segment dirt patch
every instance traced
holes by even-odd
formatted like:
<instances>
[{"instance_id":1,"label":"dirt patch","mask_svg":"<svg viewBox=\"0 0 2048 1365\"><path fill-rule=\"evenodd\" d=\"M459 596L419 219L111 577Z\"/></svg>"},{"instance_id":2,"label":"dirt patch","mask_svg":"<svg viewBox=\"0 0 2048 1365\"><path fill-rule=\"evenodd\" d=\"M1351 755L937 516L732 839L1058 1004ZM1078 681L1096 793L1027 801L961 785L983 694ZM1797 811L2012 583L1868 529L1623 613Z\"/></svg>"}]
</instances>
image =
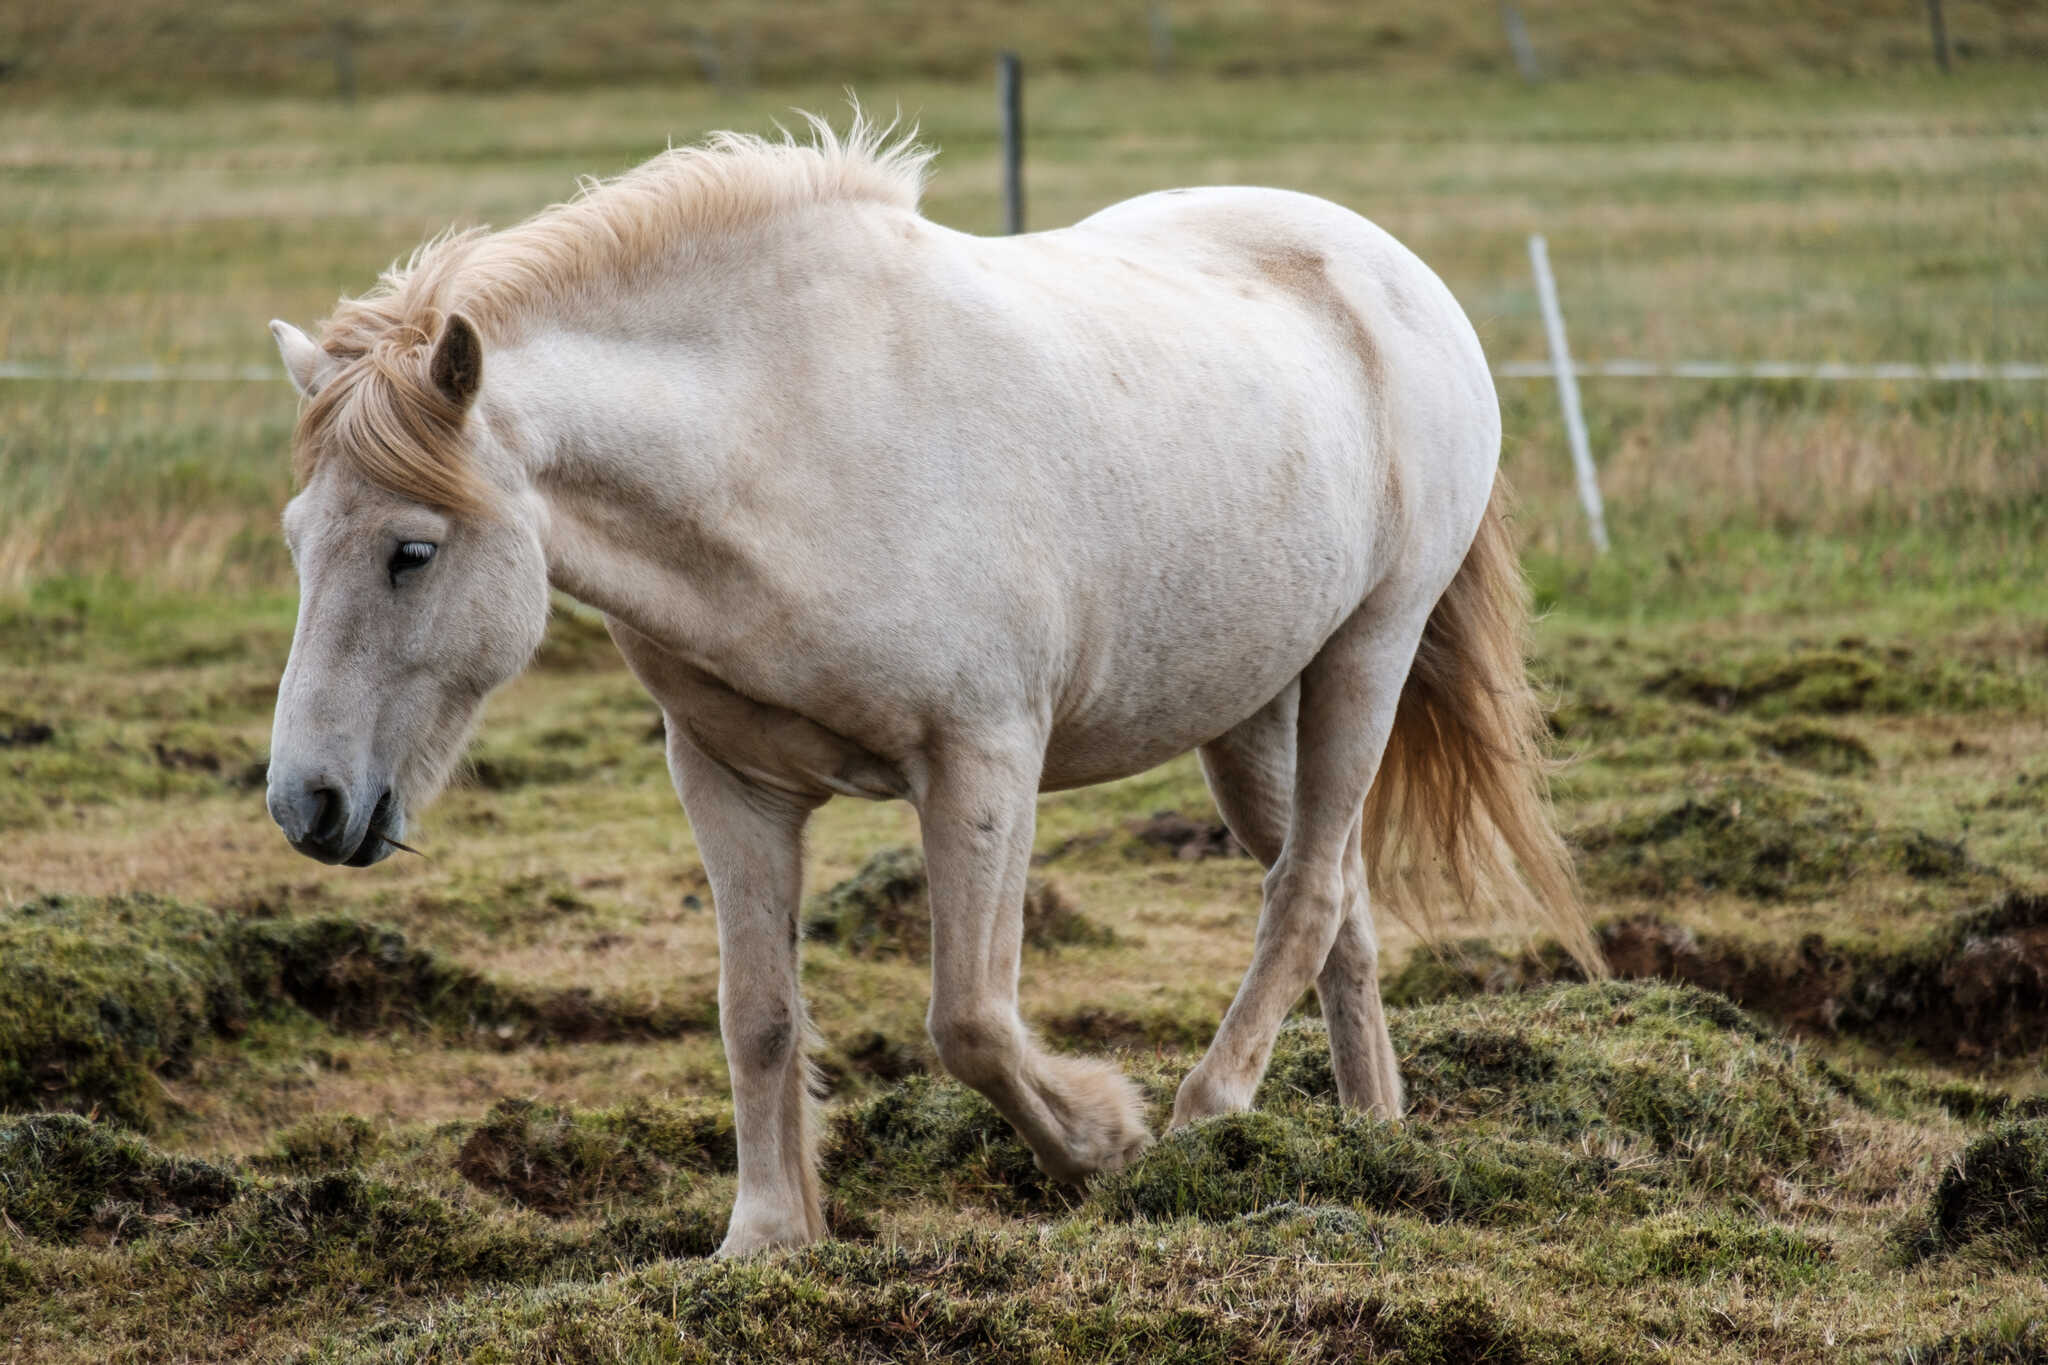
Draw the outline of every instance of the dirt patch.
<instances>
[{"instance_id":1,"label":"dirt patch","mask_svg":"<svg viewBox=\"0 0 2048 1365\"><path fill-rule=\"evenodd\" d=\"M715 1006L642 1006L578 990L539 992L507 986L413 945L398 931L333 915L304 919L243 919L151 896L98 898L50 896L0 911L0 1107L102 1111L140 1128L153 1124L166 1100L154 1077L182 1075L196 1046L212 1037L238 1037L258 1015L298 1009L341 1031L424 1029L493 1047L671 1037L715 1026Z\"/></svg>"},{"instance_id":2,"label":"dirt patch","mask_svg":"<svg viewBox=\"0 0 2048 1365\"><path fill-rule=\"evenodd\" d=\"M557 785L578 780L586 774L583 766L559 757L504 752L486 756L473 756L467 761L466 784L490 791L499 792L518 790L530 786Z\"/></svg>"},{"instance_id":3,"label":"dirt patch","mask_svg":"<svg viewBox=\"0 0 2048 1365\"><path fill-rule=\"evenodd\" d=\"M1646 692L1724 712L1740 712L1764 718L1796 715L2023 709L2039 702L2038 690L1995 659L1920 650L1897 644L1878 647L1848 636L1829 648L1812 648L1688 660L1649 676L1642 685Z\"/></svg>"},{"instance_id":4,"label":"dirt patch","mask_svg":"<svg viewBox=\"0 0 2048 1365\"><path fill-rule=\"evenodd\" d=\"M877 1081L892 1083L929 1070L917 1045L894 1039L879 1031L871 1031L858 1038L845 1049L843 1055L849 1069Z\"/></svg>"},{"instance_id":5,"label":"dirt patch","mask_svg":"<svg viewBox=\"0 0 2048 1365\"><path fill-rule=\"evenodd\" d=\"M1846 652L1809 652L1789 656L1762 656L1738 660L1678 665L1648 678L1643 687L1650 694L1684 700L1719 711L1745 711L1836 714L1863 710L1884 680L1885 670L1877 660Z\"/></svg>"},{"instance_id":6,"label":"dirt patch","mask_svg":"<svg viewBox=\"0 0 2048 1365\"><path fill-rule=\"evenodd\" d=\"M191 749L159 741L152 742L151 751L160 766L176 771L199 772L217 776L222 772L223 758L216 752Z\"/></svg>"},{"instance_id":7,"label":"dirt patch","mask_svg":"<svg viewBox=\"0 0 2048 1365\"><path fill-rule=\"evenodd\" d=\"M1875 756L1862 741L1854 736L1807 724L1789 722L1757 735L1758 746L1767 755L1809 770L1833 776L1845 776L1875 768Z\"/></svg>"},{"instance_id":8,"label":"dirt patch","mask_svg":"<svg viewBox=\"0 0 2048 1365\"><path fill-rule=\"evenodd\" d=\"M1214 1017L1198 1017L1161 1009L1136 1013L1105 1006L1084 1006L1073 1010L1039 1017L1036 1022L1041 1034L1057 1045L1083 1051L1185 1049L1203 1047L1213 1032L1217 1021Z\"/></svg>"},{"instance_id":9,"label":"dirt patch","mask_svg":"<svg viewBox=\"0 0 2048 1365\"><path fill-rule=\"evenodd\" d=\"M1995 793L1983 802L1982 809L1996 811L2048 811L2048 773L2036 775L2021 772L2015 778L2012 786Z\"/></svg>"},{"instance_id":10,"label":"dirt patch","mask_svg":"<svg viewBox=\"0 0 2048 1365\"><path fill-rule=\"evenodd\" d=\"M55 736L54 727L41 721L0 717L0 748L25 748L38 746L50 742Z\"/></svg>"},{"instance_id":11,"label":"dirt patch","mask_svg":"<svg viewBox=\"0 0 2048 1365\"><path fill-rule=\"evenodd\" d=\"M807 938L836 944L859 956L927 961L930 955L930 916L928 879L922 854L910 847L895 847L873 854L853 876L808 899L802 915ZM1025 945L1039 950L1105 946L1115 942L1114 933L1090 919L1070 903L1058 886L1046 878L1028 879L1023 910Z\"/></svg>"},{"instance_id":12,"label":"dirt patch","mask_svg":"<svg viewBox=\"0 0 2048 1365\"><path fill-rule=\"evenodd\" d=\"M585 988L538 992L509 987L411 944L401 931L335 916L311 919L251 922L239 934L244 978L260 982L266 969L274 974L258 999L282 997L335 1028L358 1032L400 1028L442 1028L501 1046L553 1041L579 1043L674 1037L716 1025L704 1006L642 1006L601 996Z\"/></svg>"}]
</instances>

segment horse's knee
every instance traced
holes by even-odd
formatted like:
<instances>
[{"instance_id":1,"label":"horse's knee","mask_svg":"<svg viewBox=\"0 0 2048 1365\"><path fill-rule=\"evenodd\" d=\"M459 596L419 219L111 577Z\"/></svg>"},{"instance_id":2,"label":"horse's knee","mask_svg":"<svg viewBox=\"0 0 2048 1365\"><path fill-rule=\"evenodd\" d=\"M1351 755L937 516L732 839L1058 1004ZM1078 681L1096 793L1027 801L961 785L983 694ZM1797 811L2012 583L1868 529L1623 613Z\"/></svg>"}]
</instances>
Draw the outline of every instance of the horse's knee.
<instances>
[{"instance_id":1,"label":"horse's knee","mask_svg":"<svg viewBox=\"0 0 2048 1365\"><path fill-rule=\"evenodd\" d=\"M928 1021L928 1032L945 1070L963 1083L979 1089L1008 1075L1014 1066L1019 1048L1018 1031L1014 1020L977 1002L951 1007L934 1006Z\"/></svg>"},{"instance_id":2,"label":"horse's knee","mask_svg":"<svg viewBox=\"0 0 2048 1365\"><path fill-rule=\"evenodd\" d=\"M779 1071L794 1059L799 1043L797 1022L788 1004L779 1003L735 1012L738 1017L729 1017L724 1029L729 1061L734 1070L755 1073Z\"/></svg>"}]
</instances>

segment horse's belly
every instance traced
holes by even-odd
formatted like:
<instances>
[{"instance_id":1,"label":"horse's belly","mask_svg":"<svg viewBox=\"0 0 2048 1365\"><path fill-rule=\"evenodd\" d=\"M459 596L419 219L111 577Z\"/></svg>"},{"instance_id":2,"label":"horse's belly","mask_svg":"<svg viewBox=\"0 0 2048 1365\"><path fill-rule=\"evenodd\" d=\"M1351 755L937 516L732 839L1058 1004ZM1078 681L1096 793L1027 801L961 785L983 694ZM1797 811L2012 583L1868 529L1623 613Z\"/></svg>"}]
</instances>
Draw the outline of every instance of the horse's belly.
<instances>
[{"instance_id":1,"label":"horse's belly","mask_svg":"<svg viewBox=\"0 0 2048 1365\"><path fill-rule=\"evenodd\" d=\"M1362 566L1354 562L1310 582L1280 574L1179 577L1177 601L1155 601L1152 612L1124 612L1098 624L1098 640L1077 650L1079 664L1056 714L1048 742L1042 786L1050 790L1088 785L1139 773L1228 732L1266 704L1296 678L1365 595Z\"/></svg>"}]
</instances>

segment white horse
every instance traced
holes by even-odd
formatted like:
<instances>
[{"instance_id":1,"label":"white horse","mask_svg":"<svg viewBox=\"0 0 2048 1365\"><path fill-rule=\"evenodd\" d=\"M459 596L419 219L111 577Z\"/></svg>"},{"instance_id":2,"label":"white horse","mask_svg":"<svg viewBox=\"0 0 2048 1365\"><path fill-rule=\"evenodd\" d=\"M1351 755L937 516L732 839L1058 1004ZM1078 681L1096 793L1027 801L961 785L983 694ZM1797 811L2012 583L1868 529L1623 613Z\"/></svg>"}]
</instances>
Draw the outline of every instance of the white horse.
<instances>
[{"instance_id":1,"label":"white horse","mask_svg":"<svg viewBox=\"0 0 2048 1365\"><path fill-rule=\"evenodd\" d=\"M713 886L721 954L720 1008L739 1135L738 1193L722 1255L823 1237L798 961L801 836L810 812L834 794L911 801L920 816L933 909L931 1036L946 1069L995 1103L1053 1177L1076 1181L1131 1161L1150 1141L1136 1090L1109 1065L1042 1052L1016 1011L1022 904L1038 793L1125 777L1195 748L1224 819L1268 870L1251 966L1207 1053L1178 1089L1175 1125L1249 1106L1285 1014L1311 983L1320 994L1342 1101L1394 1117L1402 1092L1379 995L1372 899L1432 922L1447 899L1528 915L1601 970L1546 796L1539 709L1525 674L1526 595L1503 520L1497 402L1478 339L1445 285L1373 224L1325 200L1263 188L1182 189L1129 200L1059 232L986 240L935 226L916 211L929 153L858 120L844 139L817 122L811 144L728 135L664 155L510 230L441 236L334 313L319 344L282 321L270 324L303 403L293 449L302 487L283 516L303 594L275 718L267 804L293 845L327 863L376 863L445 780L485 695L522 669L544 636L551 584L604 613L618 648L667 716L669 764Z\"/></svg>"}]
</instances>

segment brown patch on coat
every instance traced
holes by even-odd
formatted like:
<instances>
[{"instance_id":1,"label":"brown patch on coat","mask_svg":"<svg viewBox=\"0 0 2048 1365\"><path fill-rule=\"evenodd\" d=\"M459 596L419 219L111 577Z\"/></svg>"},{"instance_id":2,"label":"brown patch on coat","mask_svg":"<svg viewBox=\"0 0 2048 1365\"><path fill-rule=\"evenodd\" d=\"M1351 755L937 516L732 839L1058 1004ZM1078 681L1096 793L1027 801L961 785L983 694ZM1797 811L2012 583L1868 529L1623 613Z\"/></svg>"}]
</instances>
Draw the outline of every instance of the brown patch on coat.
<instances>
[{"instance_id":1,"label":"brown patch on coat","mask_svg":"<svg viewBox=\"0 0 2048 1365\"><path fill-rule=\"evenodd\" d=\"M1385 363L1377 341L1363 325L1357 312L1330 278L1326 255L1298 245L1260 249L1250 257L1254 270L1272 286L1295 297L1332 326L1360 366L1369 417L1374 427L1385 473L1383 526L1391 533L1401 519L1404 502L1399 463L1387 417Z\"/></svg>"},{"instance_id":2,"label":"brown patch on coat","mask_svg":"<svg viewBox=\"0 0 2048 1365\"><path fill-rule=\"evenodd\" d=\"M1356 313L1329 278L1327 259L1322 253L1295 246L1262 251L1252 256L1253 267L1272 285L1295 296L1336 327L1347 347L1358 360L1369 391L1377 396L1384 388L1384 364L1376 342L1364 328Z\"/></svg>"}]
</instances>

